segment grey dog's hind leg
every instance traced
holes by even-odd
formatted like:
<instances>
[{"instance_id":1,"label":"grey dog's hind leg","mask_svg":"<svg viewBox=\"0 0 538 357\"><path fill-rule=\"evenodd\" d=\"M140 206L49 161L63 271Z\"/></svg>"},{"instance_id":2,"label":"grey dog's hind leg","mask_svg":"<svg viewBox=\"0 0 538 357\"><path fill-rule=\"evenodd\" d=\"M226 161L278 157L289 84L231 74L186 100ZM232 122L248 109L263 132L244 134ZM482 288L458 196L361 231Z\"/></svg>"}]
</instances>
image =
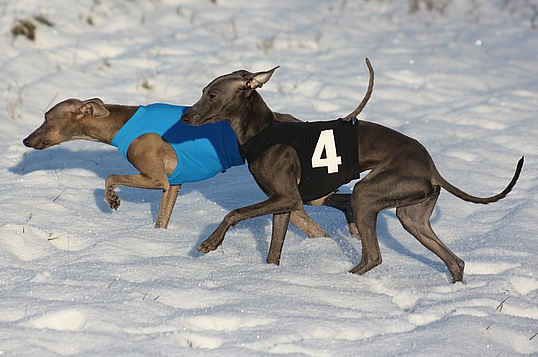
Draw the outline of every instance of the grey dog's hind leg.
<instances>
[{"instance_id":1,"label":"grey dog's hind leg","mask_svg":"<svg viewBox=\"0 0 538 357\"><path fill-rule=\"evenodd\" d=\"M397 207L396 212L397 216L404 228L415 237L418 241L435 254L444 262L451 273L454 282L461 281L463 277L464 262L451 251L447 246L442 243L433 230L429 221L439 194L439 189L437 188L435 195L426 201L412 205L403 207Z\"/></svg>"}]
</instances>

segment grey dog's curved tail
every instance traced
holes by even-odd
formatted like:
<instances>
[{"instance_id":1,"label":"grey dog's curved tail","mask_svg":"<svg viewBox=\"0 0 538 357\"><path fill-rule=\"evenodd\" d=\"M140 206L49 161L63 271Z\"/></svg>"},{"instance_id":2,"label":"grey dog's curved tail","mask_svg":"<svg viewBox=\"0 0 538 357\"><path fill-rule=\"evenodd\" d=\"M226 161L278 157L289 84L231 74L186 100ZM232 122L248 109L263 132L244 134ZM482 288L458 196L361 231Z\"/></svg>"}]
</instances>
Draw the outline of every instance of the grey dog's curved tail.
<instances>
[{"instance_id":1,"label":"grey dog's curved tail","mask_svg":"<svg viewBox=\"0 0 538 357\"><path fill-rule=\"evenodd\" d=\"M434 183L440 186L457 197L463 200L475 203L482 204L486 204L490 203L495 202L505 197L512 189L516 183L520 175L524 161L524 157L521 157L517 164L516 170L510 182L503 191L493 196L489 197L479 197L470 195L456 187L451 184L443 178L437 170L434 174Z\"/></svg>"},{"instance_id":2,"label":"grey dog's curved tail","mask_svg":"<svg viewBox=\"0 0 538 357\"><path fill-rule=\"evenodd\" d=\"M374 80L374 73L373 68L368 58L366 58L366 62L369 72L369 83L367 91L364 97L356 109L352 112L345 117L357 117L362 111L366 105L370 98L373 90Z\"/></svg>"}]
</instances>

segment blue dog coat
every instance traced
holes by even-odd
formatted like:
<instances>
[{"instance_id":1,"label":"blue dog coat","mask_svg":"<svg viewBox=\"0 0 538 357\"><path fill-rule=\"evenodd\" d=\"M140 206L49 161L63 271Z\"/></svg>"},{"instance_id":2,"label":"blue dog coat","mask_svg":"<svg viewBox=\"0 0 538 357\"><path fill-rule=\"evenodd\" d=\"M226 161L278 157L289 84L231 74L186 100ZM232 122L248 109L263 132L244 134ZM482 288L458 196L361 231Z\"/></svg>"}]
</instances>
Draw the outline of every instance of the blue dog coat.
<instances>
[{"instance_id":1,"label":"blue dog coat","mask_svg":"<svg viewBox=\"0 0 538 357\"><path fill-rule=\"evenodd\" d=\"M192 126L183 122L180 117L190 108L158 103L140 107L118 132L111 142L112 145L117 147L126 159L129 146L139 136L149 133L154 133L162 136L175 150L178 161L176 169L168 178L170 184L176 185L188 182L197 182L211 177L231 167L244 164L244 159L240 156L237 138L228 122L211 123L199 126Z\"/></svg>"}]
</instances>

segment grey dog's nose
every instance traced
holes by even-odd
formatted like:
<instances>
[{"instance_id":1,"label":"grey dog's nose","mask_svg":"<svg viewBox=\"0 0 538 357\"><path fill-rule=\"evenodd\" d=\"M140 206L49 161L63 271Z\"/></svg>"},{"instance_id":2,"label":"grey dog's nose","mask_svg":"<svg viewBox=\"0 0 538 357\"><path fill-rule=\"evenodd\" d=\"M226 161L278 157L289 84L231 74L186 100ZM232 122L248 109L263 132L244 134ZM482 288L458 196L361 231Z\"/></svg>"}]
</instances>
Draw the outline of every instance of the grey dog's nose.
<instances>
[{"instance_id":1,"label":"grey dog's nose","mask_svg":"<svg viewBox=\"0 0 538 357\"><path fill-rule=\"evenodd\" d=\"M187 113L186 111L182 117L182 120L189 125L191 116L188 110Z\"/></svg>"},{"instance_id":2,"label":"grey dog's nose","mask_svg":"<svg viewBox=\"0 0 538 357\"><path fill-rule=\"evenodd\" d=\"M29 137L28 137L23 140L23 144L27 147L30 147L30 144Z\"/></svg>"},{"instance_id":3,"label":"grey dog's nose","mask_svg":"<svg viewBox=\"0 0 538 357\"><path fill-rule=\"evenodd\" d=\"M200 117L200 115L192 110L192 108L190 108L183 114L182 119L185 123L193 125L193 124L197 124L197 121Z\"/></svg>"}]
</instances>

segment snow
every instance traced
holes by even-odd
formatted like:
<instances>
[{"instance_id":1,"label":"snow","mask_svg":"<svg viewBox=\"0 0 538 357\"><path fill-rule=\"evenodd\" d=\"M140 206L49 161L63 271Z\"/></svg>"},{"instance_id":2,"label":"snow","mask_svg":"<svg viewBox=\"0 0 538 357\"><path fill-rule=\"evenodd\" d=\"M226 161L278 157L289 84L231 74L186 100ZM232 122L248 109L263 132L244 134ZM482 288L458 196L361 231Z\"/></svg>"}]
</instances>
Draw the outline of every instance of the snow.
<instances>
[{"instance_id":1,"label":"snow","mask_svg":"<svg viewBox=\"0 0 538 357\"><path fill-rule=\"evenodd\" d=\"M433 11L425 8L432 1L233 0L149 0L113 1L19 0L0 3L0 152L0 356L272 356L499 356L538 355L538 200L537 180L538 44L537 1L436 1ZM391 209L380 214L378 225L383 264L361 277L346 272L360 261L360 242L349 237L342 214L327 207L306 207L309 213L333 238L308 239L295 227L289 229L280 267L265 264L271 227L270 216L244 221L230 230L221 248L204 256L195 250L228 211L265 198L243 165L203 182L183 185L168 231L153 228L160 201L160 192L130 188L118 189L123 205L113 213L102 198L107 174L135 172L116 149L99 143L73 141L40 152L23 147L21 140L42 123L44 111L63 99L101 97L105 102L135 105L160 102L188 105L197 100L203 87L216 76L241 68L256 71L282 66L260 92L272 109L310 120L337 118L353 111L368 85L364 57L370 57L376 73L374 93L361 118L380 123L418 139L429 150L441 173L452 183L474 195L491 195L502 190L511 178L518 158L525 154L524 170L512 193L500 202L485 206L468 204L443 191L431 223L440 237L466 264L464 283L451 284L446 266L402 229ZM35 23L35 42L10 33L22 18ZM52 27L35 20L36 16L49 20Z\"/></svg>"}]
</instances>

